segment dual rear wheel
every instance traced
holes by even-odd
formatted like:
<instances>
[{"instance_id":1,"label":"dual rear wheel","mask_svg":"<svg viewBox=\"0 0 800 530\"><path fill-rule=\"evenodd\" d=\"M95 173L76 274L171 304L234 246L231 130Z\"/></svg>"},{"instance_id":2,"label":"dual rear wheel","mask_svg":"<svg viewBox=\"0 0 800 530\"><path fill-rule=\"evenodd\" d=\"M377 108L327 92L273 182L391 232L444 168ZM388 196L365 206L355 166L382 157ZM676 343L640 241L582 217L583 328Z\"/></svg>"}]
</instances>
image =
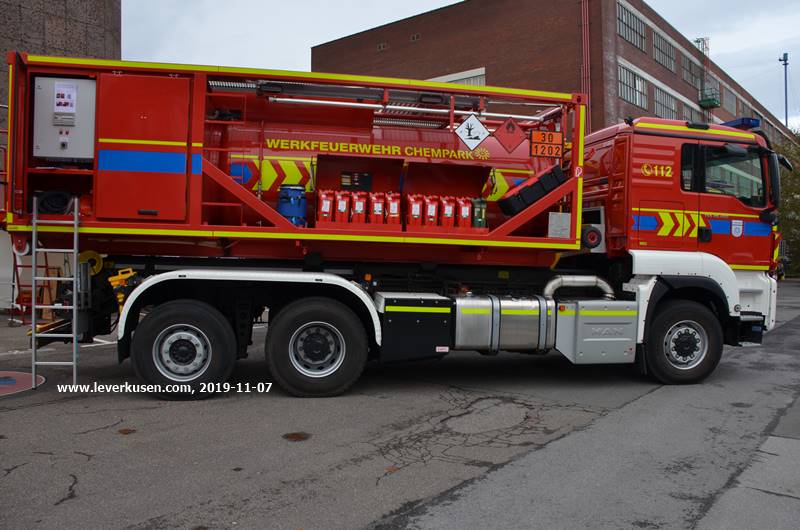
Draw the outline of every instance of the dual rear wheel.
<instances>
[{"instance_id":1,"label":"dual rear wheel","mask_svg":"<svg viewBox=\"0 0 800 530\"><path fill-rule=\"evenodd\" d=\"M340 395L358 379L366 363L368 347L366 332L359 318L350 308L332 299L314 297L299 300L288 305L270 322L265 348L268 367L276 383L292 395L314 397ZM194 392L185 394L161 393L164 397L208 397L212 394L200 391L204 383L225 382L232 373L236 358L236 339L230 322L215 308L204 302L186 299L163 303L146 315L135 331L132 344L132 362L136 375L148 383L161 386L183 384L190 385Z\"/></svg>"}]
</instances>

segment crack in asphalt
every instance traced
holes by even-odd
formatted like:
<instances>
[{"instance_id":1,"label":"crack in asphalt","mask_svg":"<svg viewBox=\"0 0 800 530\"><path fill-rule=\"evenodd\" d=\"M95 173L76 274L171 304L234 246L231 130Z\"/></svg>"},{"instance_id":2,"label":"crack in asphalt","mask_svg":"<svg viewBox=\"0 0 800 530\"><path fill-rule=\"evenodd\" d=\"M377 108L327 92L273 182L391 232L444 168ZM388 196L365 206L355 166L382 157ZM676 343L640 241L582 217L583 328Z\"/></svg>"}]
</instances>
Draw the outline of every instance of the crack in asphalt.
<instances>
[{"instance_id":1,"label":"crack in asphalt","mask_svg":"<svg viewBox=\"0 0 800 530\"><path fill-rule=\"evenodd\" d=\"M124 418L120 418L119 420L113 423L84 431L78 432L73 434L77 435L81 435L90 433L111 428L120 424L124 422Z\"/></svg>"},{"instance_id":2,"label":"crack in asphalt","mask_svg":"<svg viewBox=\"0 0 800 530\"><path fill-rule=\"evenodd\" d=\"M0 478L4 478L9 475L15 470L19 468L28 464L27 462L24 463L15 465L11 467L3 469L3 474Z\"/></svg>"},{"instance_id":3,"label":"crack in asphalt","mask_svg":"<svg viewBox=\"0 0 800 530\"><path fill-rule=\"evenodd\" d=\"M71 479L71 483L68 487L67 494L56 502L55 501L54 506L57 506L65 502L76 498L76 494L75 489L78 483L78 479L76 475L70 474Z\"/></svg>"}]
</instances>

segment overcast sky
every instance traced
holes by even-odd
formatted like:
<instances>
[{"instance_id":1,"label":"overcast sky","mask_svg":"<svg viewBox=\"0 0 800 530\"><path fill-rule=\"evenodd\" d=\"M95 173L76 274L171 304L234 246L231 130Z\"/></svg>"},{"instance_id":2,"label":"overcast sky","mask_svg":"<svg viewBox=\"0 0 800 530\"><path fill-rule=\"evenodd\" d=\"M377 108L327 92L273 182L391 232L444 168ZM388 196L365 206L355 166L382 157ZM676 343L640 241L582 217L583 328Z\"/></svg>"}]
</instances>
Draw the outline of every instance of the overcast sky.
<instances>
[{"instance_id":1,"label":"overcast sky","mask_svg":"<svg viewBox=\"0 0 800 530\"><path fill-rule=\"evenodd\" d=\"M311 46L457 2L445 0L339 0L335 2L323 0L296 0L292 2L264 0L123 0L122 35L122 59L228 65L301 70L309 70ZM779 118L783 120L783 69L777 58L784 52L789 52L789 104L790 124L800 128L800 0L648 0L649 4L688 38L710 36L711 57Z\"/></svg>"}]
</instances>

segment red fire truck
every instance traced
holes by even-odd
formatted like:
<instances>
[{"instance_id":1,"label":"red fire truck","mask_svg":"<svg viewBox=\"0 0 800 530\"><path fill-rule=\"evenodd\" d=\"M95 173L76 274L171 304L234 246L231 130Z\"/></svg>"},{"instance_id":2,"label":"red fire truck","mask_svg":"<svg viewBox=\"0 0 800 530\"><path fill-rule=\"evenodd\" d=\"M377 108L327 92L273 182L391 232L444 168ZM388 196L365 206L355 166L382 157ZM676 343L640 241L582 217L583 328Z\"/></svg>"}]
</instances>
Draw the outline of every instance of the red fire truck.
<instances>
[{"instance_id":1,"label":"red fire truck","mask_svg":"<svg viewBox=\"0 0 800 530\"><path fill-rule=\"evenodd\" d=\"M635 363L664 383L697 382L712 373L724 346L757 343L775 323L778 183L779 158L759 132L676 120L638 119L584 137L584 95L363 76L39 56L9 52L9 144L3 222L19 258L35 260L44 253L62 251L73 257L68 272L57 278L33 274L34 287L58 281L55 299L45 306L32 295L33 369L56 362L76 368L78 344L116 329L119 361L130 357L135 373L148 383L200 385L225 381L252 341L254 321L267 319L265 354L271 377L292 395L327 396L342 393L358 379L367 361L389 362L441 357L454 350L540 354L555 350L574 363ZM36 357L37 346L59 340L73 343L73 360L43 362ZM55 315L53 322L41 322L43 307Z\"/></svg>"}]
</instances>

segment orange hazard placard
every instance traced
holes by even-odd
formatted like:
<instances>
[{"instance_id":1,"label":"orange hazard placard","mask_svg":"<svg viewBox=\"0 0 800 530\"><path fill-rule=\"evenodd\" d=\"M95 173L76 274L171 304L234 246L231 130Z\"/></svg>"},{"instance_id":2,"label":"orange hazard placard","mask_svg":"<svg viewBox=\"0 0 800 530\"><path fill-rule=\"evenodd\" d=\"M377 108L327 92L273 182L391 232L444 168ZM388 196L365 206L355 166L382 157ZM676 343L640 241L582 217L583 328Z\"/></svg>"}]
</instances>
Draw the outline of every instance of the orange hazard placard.
<instances>
[{"instance_id":1,"label":"orange hazard placard","mask_svg":"<svg viewBox=\"0 0 800 530\"><path fill-rule=\"evenodd\" d=\"M536 157L561 157L563 154L563 133L551 131L531 131L531 156Z\"/></svg>"}]
</instances>

